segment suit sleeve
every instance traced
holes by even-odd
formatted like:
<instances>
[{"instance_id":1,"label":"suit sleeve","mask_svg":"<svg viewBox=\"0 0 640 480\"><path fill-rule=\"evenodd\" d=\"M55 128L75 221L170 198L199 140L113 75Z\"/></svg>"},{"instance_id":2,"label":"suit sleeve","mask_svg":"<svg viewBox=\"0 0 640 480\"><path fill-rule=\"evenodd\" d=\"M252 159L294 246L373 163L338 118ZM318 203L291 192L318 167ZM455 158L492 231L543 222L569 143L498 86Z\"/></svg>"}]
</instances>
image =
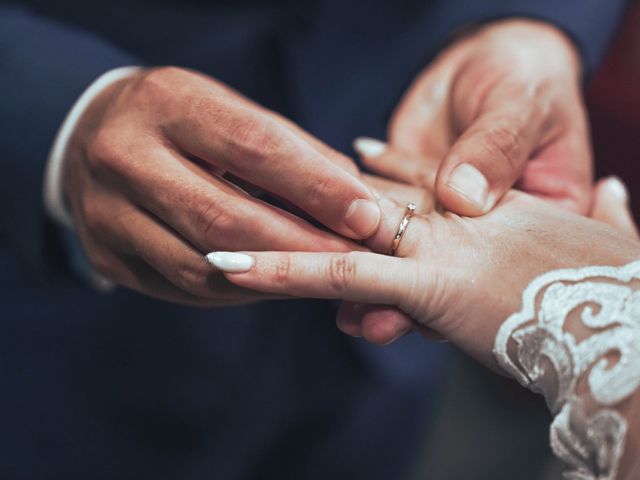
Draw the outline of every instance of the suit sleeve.
<instances>
[{"instance_id":1,"label":"suit sleeve","mask_svg":"<svg viewBox=\"0 0 640 480\"><path fill-rule=\"evenodd\" d=\"M586 75L591 74L604 55L606 48L625 9L626 2L622 0L496 0L492 1L464 2L439 1L439 10L449 32L467 23L488 21L505 18L516 17L530 18L551 23L567 33L573 40L582 54L583 66Z\"/></svg>"},{"instance_id":2,"label":"suit sleeve","mask_svg":"<svg viewBox=\"0 0 640 480\"><path fill-rule=\"evenodd\" d=\"M50 266L51 246L54 241L53 229L48 225L43 205L43 175L48 154L57 131L70 108L89 84L107 70L124 65L143 64L140 60L114 47L91 33L67 26L36 15L25 9L0 5L0 90L3 96L0 107L0 240L7 249L40 272L45 265Z\"/></svg>"}]
</instances>

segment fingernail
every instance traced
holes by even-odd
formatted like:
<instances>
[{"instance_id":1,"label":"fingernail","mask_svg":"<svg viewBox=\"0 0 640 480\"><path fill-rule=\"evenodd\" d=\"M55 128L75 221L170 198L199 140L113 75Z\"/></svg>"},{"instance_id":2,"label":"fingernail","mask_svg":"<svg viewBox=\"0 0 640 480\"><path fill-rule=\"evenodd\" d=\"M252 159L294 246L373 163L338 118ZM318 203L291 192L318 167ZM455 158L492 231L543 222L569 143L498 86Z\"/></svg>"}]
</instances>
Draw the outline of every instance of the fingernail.
<instances>
[{"instance_id":1,"label":"fingernail","mask_svg":"<svg viewBox=\"0 0 640 480\"><path fill-rule=\"evenodd\" d=\"M372 201L361 199L357 199L352 202L345 215L345 223L359 238L366 238L373 234L379 225L381 213L378 205Z\"/></svg>"},{"instance_id":2,"label":"fingernail","mask_svg":"<svg viewBox=\"0 0 640 480\"><path fill-rule=\"evenodd\" d=\"M485 177L477 168L468 163L464 163L457 166L451 173L447 183L448 186L466 198L480 207L485 212L488 196L488 183Z\"/></svg>"},{"instance_id":3,"label":"fingernail","mask_svg":"<svg viewBox=\"0 0 640 480\"><path fill-rule=\"evenodd\" d=\"M412 331L413 331L413 328L407 329L401 328L393 337L392 339L383 344L383 346L386 346L391 344L397 341L408 334Z\"/></svg>"},{"instance_id":4,"label":"fingernail","mask_svg":"<svg viewBox=\"0 0 640 480\"><path fill-rule=\"evenodd\" d=\"M359 137L354 140L353 145L354 150L360 155L366 157L373 158L381 155L386 152L387 147L386 143L373 138L365 137Z\"/></svg>"},{"instance_id":5,"label":"fingernail","mask_svg":"<svg viewBox=\"0 0 640 480\"><path fill-rule=\"evenodd\" d=\"M403 337L405 333L404 332L400 332L402 333L397 334L391 339L381 345L382 346L387 346L394 343L402 337Z\"/></svg>"},{"instance_id":6,"label":"fingernail","mask_svg":"<svg viewBox=\"0 0 640 480\"><path fill-rule=\"evenodd\" d=\"M628 192L626 187L622 180L615 176L611 176L607 181L605 185L611 195L615 196L619 200L626 203L628 199Z\"/></svg>"},{"instance_id":7,"label":"fingernail","mask_svg":"<svg viewBox=\"0 0 640 480\"><path fill-rule=\"evenodd\" d=\"M254 266L254 259L252 256L244 254L232 252L212 252L206 255L206 258L209 263L218 269L224 272L235 273L247 272Z\"/></svg>"}]
</instances>

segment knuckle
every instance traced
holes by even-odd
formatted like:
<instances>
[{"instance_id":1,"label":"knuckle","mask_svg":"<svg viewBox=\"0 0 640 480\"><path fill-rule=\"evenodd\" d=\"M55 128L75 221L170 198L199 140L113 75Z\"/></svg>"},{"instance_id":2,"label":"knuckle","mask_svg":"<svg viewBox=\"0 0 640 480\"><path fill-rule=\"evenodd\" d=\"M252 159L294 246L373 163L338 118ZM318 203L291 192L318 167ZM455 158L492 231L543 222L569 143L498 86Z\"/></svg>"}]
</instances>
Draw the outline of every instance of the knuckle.
<instances>
[{"instance_id":1,"label":"knuckle","mask_svg":"<svg viewBox=\"0 0 640 480\"><path fill-rule=\"evenodd\" d=\"M486 132L485 137L485 147L490 158L494 159L495 162L499 162L506 165L513 170L519 170L520 166L520 159L523 147L520 139L519 130L516 125L500 125L493 128Z\"/></svg>"},{"instance_id":2,"label":"knuckle","mask_svg":"<svg viewBox=\"0 0 640 480\"><path fill-rule=\"evenodd\" d=\"M425 271L426 269L418 268L416 278L407 289L408 297L412 299L416 304L411 306L418 312L436 312L441 311L437 308L446 305L446 289L444 286L443 279L438 269L431 271Z\"/></svg>"},{"instance_id":3,"label":"knuckle","mask_svg":"<svg viewBox=\"0 0 640 480\"><path fill-rule=\"evenodd\" d=\"M233 121L228 134L228 149L237 167L251 168L251 166L257 162L263 163L275 158L280 157L284 153L282 147L283 134L277 126L273 125L271 121L255 115L250 115Z\"/></svg>"},{"instance_id":4,"label":"knuckle","mask_svg":"<svg viewBox=\"0 0 640 480\"><path fill-rule=\"evenodd\" d=\"M100 172L110 169L112 165L118 161L119 153L119 149L115 137L106 132L102 131L95 135L93 139L88 144L86 154L89 161L90 165Z\"/></svg>"},{"instance_id":5,"label":"knuckle","mask_svg":"<svg viewBox=\"0 0 640 480\"><path fill-rule=\"evenodd\" d=\"M291 259L288 255L284 255L276 261L275 266L274 278L275 282L282 285L286 285L289 281L291 273Z\"/></svg>"},{"instance_id":6,"label":"knuckle","mask_svg":"<svg viewBox=\"0 0 640 480\"><path fill-rule=\"evenodd\" d=\"M307 199L307 204L312 208L324 205L331 196L331 192L334 190L335 182L334 178L327 175L315 179L309 184Z\"/></svg>"},{"instance_id":7,"label":"knuckle","mask_svg":"<svg viewBox=\"0 0 640 480\"><path fill-rule=\"evenodd\" d=\"M199 268L193 265L185 263L186 264L180 264L175 267L172 275L173 281L178 287L188 292L196 294L204 293L210 295L211 292L207 292L207 274L204 270L204 268Z\"/></svg>"},{"instance_id":8,"label":"knuckle","mask_svg":"<svg viewBox=\"0 0 640 480\"><path fill-rule=\"evenodd\" d=\"M161 125L171 125L180 117L184 122L184 118L181 114L187 109L194 87L199 82L194 82L195 77L193 73L181 68L173 66L167 66L146 70L131 87L131 106L155 119ZM196 97L201 98L202 94Z\"/></svg>"},{"instance_id":9,"label":"knuckle","mask_svg":"<svg viewBox=\"0 0 640 480\"><path fill-rule=\"evenodd\" d=\"M127 152L127 147L123 146L122 139L118 132L108 128L100 131L88 144L86 155L90 170L96 178L107 178L111 177L120 178L135 176L135 170L136 166L135 157L132 152Z\"/></svg>"},{"instance_id":10,"label":"knuckle","mask_svg":"<svg viewBox=\"0 0 640 480\"><path fill-rule=\"evenodd\" d=\"M216 198L212 199L211 198L206 201L202 202L203 204L198 211L195 222L197 232L201 233L205 239L212 240L216 237L222 234L229 234L235 228L235 215L231 212L230 208L225 207L224 202Z\"/></svg>"},{"instance_id":11,"label":"knuckle","mask_svg":"<svg viewBox=\"0 0 640 480\"><path fill-rule=\"evenodd\" d=\"M147 70L140 78L138 83L139 91L151 94L151 97L156 98L172 93L185 75L186 71L178 67L172 66L166 66Z\"/></svg>"},{"instance_id":12,"label":"knuckle","mask_svg":"<svg viewBox=\"0 0 640 480\"><path fill-rule=\"evenodd\" d=\"M329 286L334 292L343 292L349 288L355 278L356 272L356 264L355 260L351 254L339 254L330 256L326 273L326 279Z\"/></svg>"},{"instance_id":13,"label":"knuckle","mask_svg":"<svg viewBox=\"0 0 640 480\"><path fill-rule=\"evenodd\" d=\"M113 261L110 256L103 252L95 251L88 254L89 261L93 269L103 276L113 281L117 281L117 269Z\"/></svg>"}]
</instances>

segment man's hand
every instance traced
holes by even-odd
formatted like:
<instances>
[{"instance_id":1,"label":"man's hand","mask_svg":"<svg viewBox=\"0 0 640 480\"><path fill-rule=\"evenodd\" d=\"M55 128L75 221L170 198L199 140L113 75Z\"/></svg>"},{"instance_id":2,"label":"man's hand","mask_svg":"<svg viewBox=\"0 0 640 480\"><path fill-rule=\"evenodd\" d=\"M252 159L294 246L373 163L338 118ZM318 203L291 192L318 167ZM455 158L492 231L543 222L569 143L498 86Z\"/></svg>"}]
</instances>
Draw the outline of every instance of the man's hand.
<instances>
[{"instance_id":1,"label":"man's hand","mask_svg":"<svg viewBox=\"0 0 640 480\"><path fill-rule=\"evenodd\" d=\"M384 153L381 145L365 140L356 141L356 146L370 169L389 177L433 188L434 182L437 198L445 208L459 214L473 216L487 213L514 184L523 190L578 213L586 214L590 205L592 173L588 127L580 89L580 64L574 47L564 34L550 25L526 20L511 20L492 23L462 37L443 51L436 60L421 73L406 93L391 120L389 131L390 148Z\"/></svg>"},{"instance_id":2,"label":"man's hand","mask_svg":"<svg viewBox=\"0 0 640 480\"><path fill-rule=\"evenodd\" d=\"M264 109L207 76L176 68L152 69L112 85L94 100L83 116L71 140L65 171L64 187L83 246L96 269L118 283L166 300L205 306L241 303L266 297L234 286L207 264L203 254L213 250L259 250L344 251L362 249L358 244L320 229L295 216L258 199L238 187L236 183L269 193L296 207L341 236L359 240L374 233L380 221L380 210L370 189L353 172L351 162L284 119Z\"/></svg>"}]
</instances>

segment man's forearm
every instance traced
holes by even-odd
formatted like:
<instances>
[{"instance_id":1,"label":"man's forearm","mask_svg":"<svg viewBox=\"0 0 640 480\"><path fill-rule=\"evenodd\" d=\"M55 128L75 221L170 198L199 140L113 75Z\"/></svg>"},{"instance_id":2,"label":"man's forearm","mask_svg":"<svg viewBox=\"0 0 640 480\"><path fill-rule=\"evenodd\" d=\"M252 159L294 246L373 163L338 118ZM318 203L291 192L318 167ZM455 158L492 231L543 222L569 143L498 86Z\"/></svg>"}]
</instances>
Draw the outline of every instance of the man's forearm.
<instances>
[{"instance_id":1,"label":"man's forearm","mask_svg":"<svg viewBox=\"0 0 640 480\"><path fill-rule=\"evenodd\" d=\"M0 7L0 55L3 60L0 66L0 88L5 94L5 99L0 105L0 117L3 127L0 143L2 158L0 165L0 178L3 183L0 189L0 224L9 247L37 269L41 269L43 257L45 215L42 205L42 185L45 163L56 133L72 105L89 84L104 72L118 66L142 63L139 59L119 50L91 34L43 18L23 9Z\"/></svg>"}]
</instances>

